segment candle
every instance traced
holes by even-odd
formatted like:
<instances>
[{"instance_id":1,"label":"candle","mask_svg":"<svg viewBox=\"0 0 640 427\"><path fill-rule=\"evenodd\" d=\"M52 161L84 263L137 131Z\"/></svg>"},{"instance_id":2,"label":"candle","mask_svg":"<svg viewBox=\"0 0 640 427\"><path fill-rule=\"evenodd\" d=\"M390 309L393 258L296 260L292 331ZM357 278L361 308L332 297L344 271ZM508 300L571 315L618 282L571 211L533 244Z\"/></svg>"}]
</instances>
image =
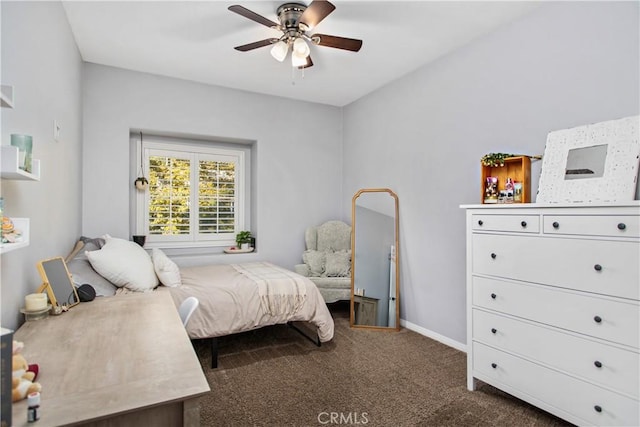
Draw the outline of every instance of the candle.
<instances>
[{"instance_id":1,"label":"candle","mask_svg":"<svg viewBox=\"0 0 640 427\"><path fill-rule=\"evenodd\" d=\"M30 294L25 297L25 311L35 311L42 310L47 308L47 296L43 292L38 294Z\"/></svg>"}]
</instances>

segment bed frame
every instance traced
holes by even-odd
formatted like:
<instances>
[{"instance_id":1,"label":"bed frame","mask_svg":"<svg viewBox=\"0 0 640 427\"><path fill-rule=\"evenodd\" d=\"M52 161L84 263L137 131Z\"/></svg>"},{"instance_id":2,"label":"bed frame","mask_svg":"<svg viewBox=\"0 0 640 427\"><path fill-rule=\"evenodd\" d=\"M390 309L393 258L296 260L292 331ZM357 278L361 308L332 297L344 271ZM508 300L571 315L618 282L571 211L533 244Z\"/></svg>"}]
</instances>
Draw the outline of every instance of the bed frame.
<instances>
[{"instance_id":1,"label":"bed frame","mask_svg":"<svg viewBox=\"0 0 640 427\"><path fill-rule=\"evenodd\" d=\"M211 368L215 370L218 366L218 353L219 348L218 337L210 337L211 359ZM287 325L315 344L317 347L321 347L321 342L317 332L314 338L310 336L304 331L299 328L292 322L287 322Z\"/></svg>"}]
</instances>

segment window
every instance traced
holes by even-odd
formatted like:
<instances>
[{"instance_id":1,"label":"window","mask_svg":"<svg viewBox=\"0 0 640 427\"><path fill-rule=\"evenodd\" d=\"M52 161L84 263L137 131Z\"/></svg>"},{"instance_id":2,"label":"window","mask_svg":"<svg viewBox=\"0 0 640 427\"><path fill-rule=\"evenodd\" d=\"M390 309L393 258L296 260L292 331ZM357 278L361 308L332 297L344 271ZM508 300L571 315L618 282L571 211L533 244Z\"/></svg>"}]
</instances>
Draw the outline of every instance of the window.
<instances>
[{"instance_id":1,"label":"window","mask_svg":"<svg viewBox=\"0 0 640 427\"><path fill-rule=\"evenodd\" d=\"M139 234L146 234L148 246L178 247L227 246L234 243L236 233L247 228L244 213L246 188L245 151L211 143L181 140L172 141L168 138L146 137L141 144L142 161L138 158L149 182L148 190L136 194L136 228Z\"/></svg>"}]
</instances>

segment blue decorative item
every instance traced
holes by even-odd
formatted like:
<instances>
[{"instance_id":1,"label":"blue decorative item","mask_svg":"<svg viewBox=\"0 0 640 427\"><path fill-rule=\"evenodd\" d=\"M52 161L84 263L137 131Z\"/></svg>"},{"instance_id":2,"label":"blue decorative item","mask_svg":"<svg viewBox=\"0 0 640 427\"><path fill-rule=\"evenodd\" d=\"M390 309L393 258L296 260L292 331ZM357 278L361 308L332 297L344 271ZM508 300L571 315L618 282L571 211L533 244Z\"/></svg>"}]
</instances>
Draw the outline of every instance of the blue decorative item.
<instances>
[{"instance_id":1,"label":"blue decorative item","mask_svg":"<svg viewBox=\"0 0 640 427\"><path fill-rule=\"evenodd\" d=\"M19 168L27 172L31 173L32 169L32 136L29 135L11 134L11 145L17 147L19 151Z\"/></svg>"}]
</instances>

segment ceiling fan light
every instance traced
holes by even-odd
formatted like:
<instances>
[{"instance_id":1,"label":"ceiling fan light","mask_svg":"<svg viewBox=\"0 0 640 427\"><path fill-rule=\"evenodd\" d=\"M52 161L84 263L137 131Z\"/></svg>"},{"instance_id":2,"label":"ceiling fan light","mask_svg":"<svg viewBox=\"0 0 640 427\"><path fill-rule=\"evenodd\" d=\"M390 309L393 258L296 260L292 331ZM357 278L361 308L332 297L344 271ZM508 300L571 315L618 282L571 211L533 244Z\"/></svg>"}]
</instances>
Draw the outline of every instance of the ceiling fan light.
<instances>
[{"instance_id":1,"label":"ceiling fan light","mask_svg":"<svg viewBox=\"0 0 640 427\"><path fill-rule=\"evenodd\" d=\"M301 54L293 50L292 55L292 66L295 67L304 67L307 63L307 56Z\"/></svg>"},{"instance_id":2,"label":"ceiling fan light","mask_svg":"<svg viewBox=\"0 0 640 427\"><path fill-rule=\"evenodd\" d=\"M281 40L274 44L270 52L273 57L280 62L284 61L288 51L288 44Z\"/></svg>"},{"instance_id":3,"label":"ceiling fan light","mask_svg":"<svg viewBox=\"0 0 640 427\"><path fill-rule=\"evenodd\" d=\"M293 51L305 57L309 56L310 52L310 49L308 45L305 41L305 40L299 37L297 38L296 38L293 44Z\"/></svg>"}]
</instances>

